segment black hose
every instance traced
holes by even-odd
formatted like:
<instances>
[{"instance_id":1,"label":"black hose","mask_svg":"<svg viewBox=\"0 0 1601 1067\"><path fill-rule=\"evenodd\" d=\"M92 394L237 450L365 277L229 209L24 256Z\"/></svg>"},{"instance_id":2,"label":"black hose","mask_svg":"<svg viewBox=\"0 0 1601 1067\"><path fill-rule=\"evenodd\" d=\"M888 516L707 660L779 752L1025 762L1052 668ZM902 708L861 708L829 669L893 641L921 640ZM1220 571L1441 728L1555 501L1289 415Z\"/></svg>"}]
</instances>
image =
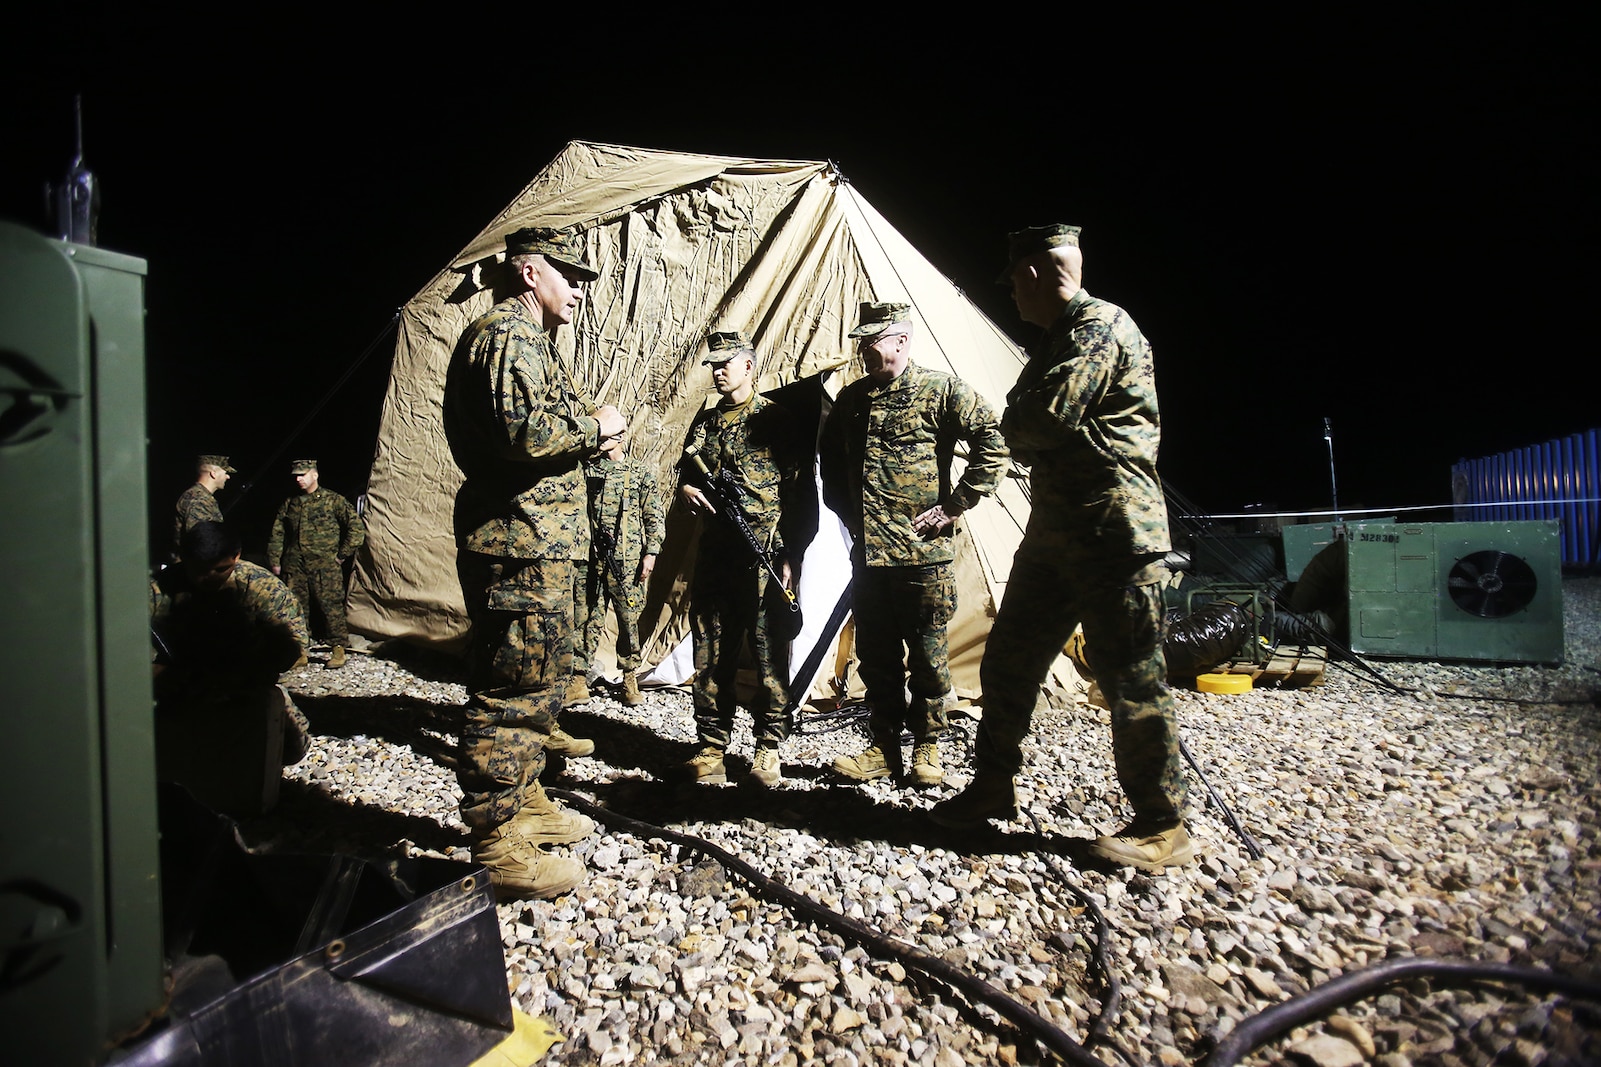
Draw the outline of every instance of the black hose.
<instances>
[{"instance_id":1,"label":"black hose","mask_svg":"<svg viewBox=\"0 0 1601 1067\"><path fill-rule=\"evenodd\" d=\"M1110 926L1103 913L1094 900L1063 871L1059 857L1049 853L1042 853L1043 858L1055 869L1061 882L1085 907L1090 914L1095 927L1095 939L1092 960L1102 985L1101 1009L1087 1033L1084 1045L1088 1048L1104 1045L1122 1053L1110 1040L1110 1028L1119 1016L1122 995L1120 982L1112 968L1108 946L1111 936ZM1037 834L1044 837L1044 830L1034 812L1028 809L1027 815Z\"/></svg>"},{"instance_id":2,"label":"black hose","mask_svg":"<svg viewBox=\"0 0 1601 1067\"><path fill-rule=\"evenodd\" d=\"M547 789L548 793L584 813L643 838L658 838L713 857L762 893L792 911L877 953L929 974L975 1002L983 1003L1028 1033L1065 1060L1080 1067L1107 1067L1103 1061L1091 1054L1065 1032L1016 999L944 961L891 938L870 927L823 906L766 875L742 859L708 841L631 818L591 802L567 790Z\"/></svg>"},{"instance_id":3,"label":"black hose","mask_svg":"<svg viewBox=\"0 0 1601 1067\"><path fill-rule=\"evenodd\" d=\"M1204 1067L1232 1067L1243 1057L1261 1045L1348 1002L1363 998L1390 984L1416 976L1449 978L1448 986L1483 980L1506 982L1593 1000L1601 1000L1601 981L1511 965L1408 957L1386 960L1365 969L1335 978L1294 998L1272 1006L1242 1021L1224 1038L1204 1062Z\"/></svg>"}]
</instances>

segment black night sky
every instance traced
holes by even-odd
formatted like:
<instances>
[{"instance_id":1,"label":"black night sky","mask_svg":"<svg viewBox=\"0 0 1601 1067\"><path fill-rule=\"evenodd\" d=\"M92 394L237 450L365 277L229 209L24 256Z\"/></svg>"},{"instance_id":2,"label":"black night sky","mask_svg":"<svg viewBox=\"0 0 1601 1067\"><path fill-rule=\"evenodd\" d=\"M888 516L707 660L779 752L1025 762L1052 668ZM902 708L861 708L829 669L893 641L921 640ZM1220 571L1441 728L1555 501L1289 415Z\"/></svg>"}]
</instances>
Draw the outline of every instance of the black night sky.
<instances>
[{"instance_id":1,"label":"black night sky","mask_svg":"<svg viewBox=\"0 0 1601 1067\"><path fill-rule=\"evenodd\" d=\"M354 496L367 475L389 366L391 316L571 139L720 154L835 161L865 197L1020 343L1031 336L993 282L1008 229L1055 220L1083 224L1087 289L1128 308L1154 344L1164 420L1163 476L1203 511L1328 508L1331 475L1322 418L1332 418L1341 507L1387 508L1448 502L1450 463L1596 427L1587 309L1596 285L1594 36L1574 17L1462 6L1380 17L1349 6L1320 16L1144 16L1119 25L1080 15L1051 24L968 27L929 10L927 24L795 11L790 27L723 19L675 28L665 11L633 26L572 24L561 36L538 32L551 9L484 7L372 28L194 23L171 16L75 14L18 33L37 48L36 70L8 69L0 125L0 217L43 228L43 183L61 178L74 157L72 95L83 93L86 162L102 184L101 246L147 259L150 477L159 530L199 451L229 452L251 492L229 512L262 531L289 483L290 453L320 456L326 484Z\"/></svg>"}]
</instances>

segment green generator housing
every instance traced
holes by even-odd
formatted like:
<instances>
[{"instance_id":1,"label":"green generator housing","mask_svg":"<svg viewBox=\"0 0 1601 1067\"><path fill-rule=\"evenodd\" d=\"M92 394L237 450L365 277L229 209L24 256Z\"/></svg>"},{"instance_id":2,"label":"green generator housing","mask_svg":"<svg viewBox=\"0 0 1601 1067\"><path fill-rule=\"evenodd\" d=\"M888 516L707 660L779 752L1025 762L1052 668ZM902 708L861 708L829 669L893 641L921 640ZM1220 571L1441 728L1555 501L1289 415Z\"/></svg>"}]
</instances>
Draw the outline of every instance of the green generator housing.
<instances>
[{"instance_id":1,"label":"green generator housing","mask_svg":"<svg viewBox=\"0 0 1601 1067\"><path fill-rule=\"evenodd\" d=\"M1513 663L1560 663L1564 655L1560 527L1555 519L1505 522L1383 523L1348 524L1346 545L1350 617L1350 648L1355 652L1371 656Z\"/></svg>"},{"instance_id":2,"label":"green generator housing","mask_svg":"<svg viewBox=\"0 0 1601 1067\"><path fill-rule=\"evenodd\" d=\"M5 1062L42 1065L98 1063L117 1038L140 1029L164 1003L164 981L149 640L145 453L144 260L55 240L0 221L0 497L4 502L2 557L12 599L0 619L0 705L7 714L8 770L1 776L0 939L7 979L0 983L0 1033L6 1033Z\"/></svg>"}]
</instances>

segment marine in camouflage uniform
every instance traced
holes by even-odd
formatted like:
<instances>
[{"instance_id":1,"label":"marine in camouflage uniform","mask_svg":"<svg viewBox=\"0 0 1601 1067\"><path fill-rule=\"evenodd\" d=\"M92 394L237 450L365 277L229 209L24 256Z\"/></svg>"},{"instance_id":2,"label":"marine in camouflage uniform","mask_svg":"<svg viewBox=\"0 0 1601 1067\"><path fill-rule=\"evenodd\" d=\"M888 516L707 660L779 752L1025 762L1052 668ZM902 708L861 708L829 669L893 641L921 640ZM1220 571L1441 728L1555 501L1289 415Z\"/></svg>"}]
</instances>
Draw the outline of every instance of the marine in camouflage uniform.
<instances>
[{"instance_id":1,"label":"marine in camouflage uniform","mask_svg":"<svg viewBox=\"0 0 1601 1067\"><path fill-rule=\"evenodd\" d=\"M575 626L582 640L574 649L574 677L587 673L602 636L609 604L618 618L617 663L624 676L626 703L639 696L635 674L641 663L639 624L647 582L662 547L663 509L656 476L645 464L621 456L621 438L615 439L614 447L586 464L592 557L579 565Z\"/></svg>"},{"instance_id":2,"label":"marine in camouflage uniform","mask_svg":"<svg viewBox=\"0 0 1601 1067\"><path fill-rule=\"evenodd\" d=\"M695 668L693 700L700 751L686 766L696 781L726 781L723 759L730 738L737 701L735 681L743 644L748 636L758 681L752 711L757 750L752 769L753 781L770 786L781 778L777 747L788 735L787 688L789 600L762 560L756 559L740 533L721 516L703 518L690 595ZM688 432L680 465L680 494L696 512L709 513L703 478L727 473L738 488L737 505L775 571L787 584L790 566L784 535L784 512L795 514L802 436L788 410L754 391L754 353L744 333L722 330L709 335L707 364L711 365L721 400L698 416Z\"/></svg>"},{"instance_id":3,"label":"marine in camouflage uniform","mask_svg":"<svg viewBox=\"0 0 1601 1067\"><path fill-rule=\"evenodd\" d=\"M548 800L539 784L573 658L573 561L588 558L590 538L582 462L598 452L602 439L624 431L622 416L611 406L596 408L578 392L554 345L554 329L570 321L582 296L579 284L595 277L573 232L529 227L507 235L508 269L517 292L471 323L461 337L448 373L443 404L446 437L465 479L457 494L455 516L459 577L472 625L467 703L458 759L461 816L474 837L474 853L502 895L549 897L569 890L583 877L578 863L539 852L540 845L578 840L593 830L593 822Z\"/></svg>"},{"instance_id":4,"label":"marine in camouflage uniform","mask_svg":"<svg viewBox=\"0 0 1601 1067\"><path fill-rule=\"evenodd\" d=\"M1078 228L1057 225L1011 234L1011 264L1005 276L1024 320L1044 327L1013 387L1001 425L1015 461L1031 467L1031 515L980 665L984 710L976 748L977 774L967 790L933 809L934 820L950 826L971 826L989 816L1016 814L1012 778L1023 764L1021 748L1042 683L1076 626L1083 623L1086 657L1109 704L1116 772L1136 816L1125 831L1096 841L1091 850L1115 862L1150 868L1186 861L1193 852L1182 822L1186 791L1161 642L1163 558L1170 548L1165 501L1156 469L1160 427L1150 345L1126 311L1082 290Z\"/></svg>"},{"instance_id":5,"label":"marine in camouflage uniform","mask_svg":"<svg viewBox=\"0 0 1601 1067\"><path fill-rule=\"evenodd\" d=\"M160 571L151 583L149 600L158 711L173 716L197 710L206 714L246 713L266 699L281 704L285 718L283 763L295 763L305 754L309 725L277 681L280 674L294 664L311 641L298 601L285 584L264 568L239 559L239 540L224 524L203 520L186 531L180 546L183 561Z\"/></svg>"},{"instance_id":6,"label":"marine in camouflage uniform","mask_svg":"<svg viewBox=\"0 0 1601 1067\"><path fill-rule=\"evenodd\" d=\"M225 518L214 496L236 470L230 466L228 456L206 454L199 456L197 462L197 481L181 494L176 504L171 551L176 559L183 534L196 523L204 521L222 522Z\"/></svg>"},{"instance_id":7,"label":"marine in camouflage uniform","mask_svg":"<svg viewBox=\"0 0 1601 1067\"><path fill-rule=\"evenodd\" d=\"M870 710L871 745L865 752L835 761L836 771L861 781L902 773L901 732L908 727L914 739L913 784L934 785L943 779L937 743L946 726L946 701L951 688L947 627L956 605L953 569L955 518L995 490L1006 469L1007 451L994 410L971 386L949 374L919 366L910 360L910 304L895 302L863 302L858 326L849 336L858 339L867 375L842 388L824 427L819 454L824 499L851 533L856 649ZM967 446L967 464L960 479L952 483L953 461L958 443Z\"/></svg>"},{"instance_id":8,"label":"marine in camouflage uniform","mask_svg":"<svg viewBox=\"0 0 1601 1067\"><path fill-rule=\"evenodd\" d=\"M302 492L285 500L276 513L269 538L267 558L273 573L282 577L297 597L309 623L319 612L326 627L324 635L335 651L328 664L334 666L344 662L344 648L349 642L345 610L345 577L342 564L365 542L365 527L356 510L346 498L319 484L316 460L295 460L291 469Z\"/></svg>"}]
</instances>

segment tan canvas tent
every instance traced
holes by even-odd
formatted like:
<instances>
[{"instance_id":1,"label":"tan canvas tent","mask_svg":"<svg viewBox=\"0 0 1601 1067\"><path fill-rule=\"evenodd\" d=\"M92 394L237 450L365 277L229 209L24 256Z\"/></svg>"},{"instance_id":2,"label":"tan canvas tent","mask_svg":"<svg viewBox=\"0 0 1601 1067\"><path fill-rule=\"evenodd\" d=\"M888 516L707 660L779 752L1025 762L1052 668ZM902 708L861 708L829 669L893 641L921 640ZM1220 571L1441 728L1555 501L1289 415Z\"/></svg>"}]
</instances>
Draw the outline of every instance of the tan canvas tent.
<instances>
[{"instance_id":1,"label":"tan canvas tent","mask_svg":"<svg viewBox=\"0 0 1601 1067\"><path fill-rule=\"evenodd\" d=\"M558 347L580 389L628 416L630 454L655 466L667 493L686 428L711 394L710 371L700 363L708 330L742 328L753 337L763 391L822 373L829 394L862 373L848 335L861 300L907 300L914 306L914 361L962 376L1000 409L1024 357L1015 345L911 245L828 163L727 158L574 141L403 308L367 497L368 551L359 559L348 608L351 627L369 635L446 646L459 646L468 626L455 571L451 516L460 476L442 433L441 396L452 349L465 326L494 303L506 233L528 225L577 227L599 272L571 326L558 332ZM951 628L952 671L959 694L974 695L982 646L1028 514L1026 481L1008 477L997 495L963 517L958 542L959 612ZM684 597L695 524L675 505L646 610L646 663L672 659L687 630ZM849 571L837 521L824 509L821 534L805 562L800 593L807 621L796 650L835 636L819 633Z\"/></svg>"}]
</instances>

